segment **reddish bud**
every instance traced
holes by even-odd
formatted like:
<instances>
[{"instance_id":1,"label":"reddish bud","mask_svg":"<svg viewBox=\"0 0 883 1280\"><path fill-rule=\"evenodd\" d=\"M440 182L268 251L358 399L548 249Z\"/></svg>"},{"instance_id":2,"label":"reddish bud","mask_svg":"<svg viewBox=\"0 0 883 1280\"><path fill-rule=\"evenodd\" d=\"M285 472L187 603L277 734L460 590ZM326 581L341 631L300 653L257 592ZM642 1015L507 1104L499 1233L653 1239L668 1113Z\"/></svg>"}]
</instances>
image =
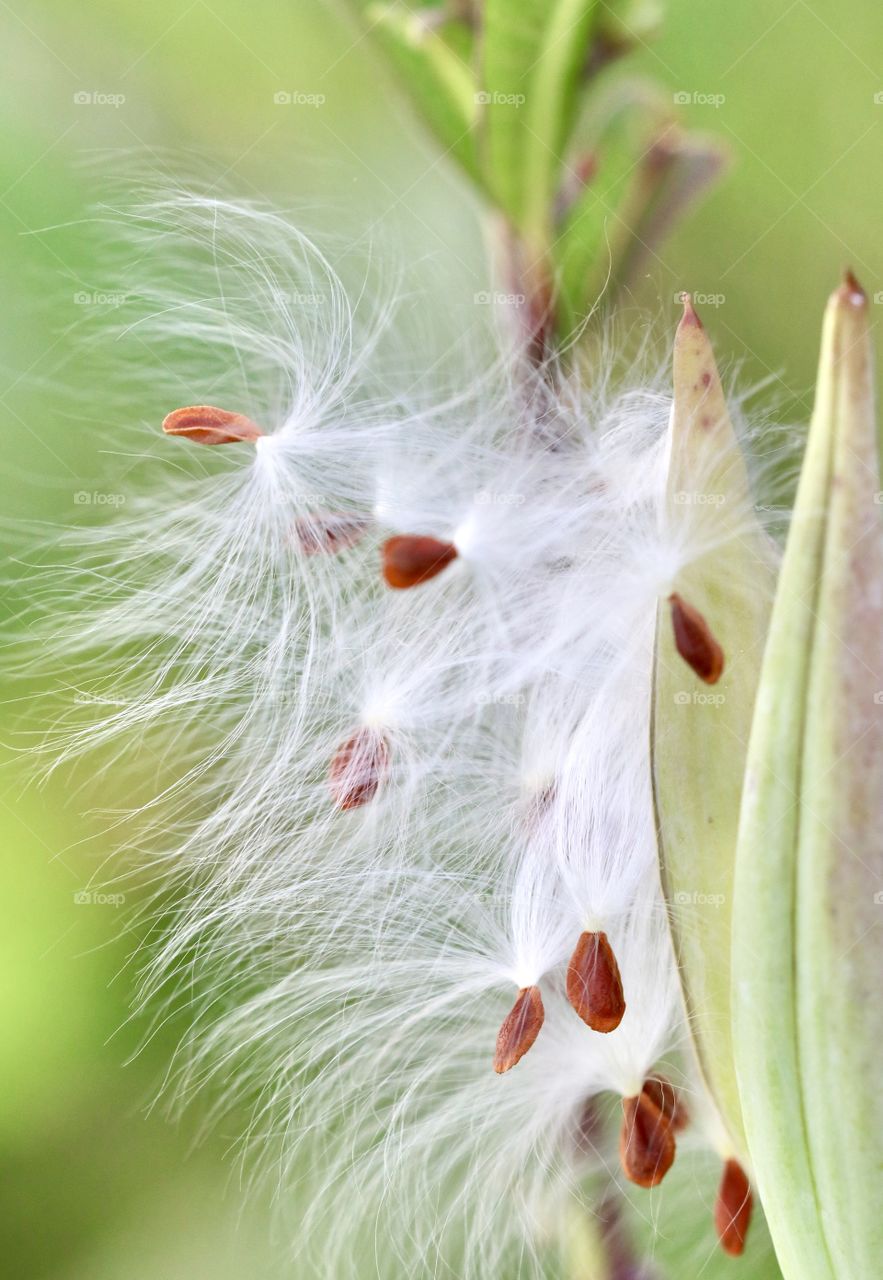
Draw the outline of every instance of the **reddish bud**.
<instances>
[{"instance_id":1,"label":"reddish bud","mask_svg":"<svg viewBox=\"0 0 883 1280\"><path fill-rule=\"evenodd\" d=\"M254 442L264 434L260 428L246 416L211 406L190 406L175 410L164 418L162 428L165 433L176 436L183 436L196 443L207 445L220 445L247 441Z\"/></svg>"},{"instance_id":2,"label":"reddish bud","mask_svg":"<svg viewBox=\"0 0 883 1280\"><path fill-rule=\"evenodd\" d=\"M724 652L715 639L703 615L696 609L684 601L676 592L669 597L676 646L679 653L700 679L709 684L716 684L724 669Z\"/></svg>"},{"instance_id":3,"label":"reddish bud","mask_svg":"<svg viewBox=\"0 0 883 1280\"><path fill-rule=\"evenodd\" d=\"M362 538L368 527L369 521L354 515L325 513L313 513L295 520L294 537L304 555L333 554L353 546Z\"/></svg>"},{"instance_id":4,"label":"reddish bud","mask_svg":"<svg viewBox=\"0 0 883 1280\"><path fill-rule=\"evenodd\" d=\"M533 985L520 990L513 1006L502 1023L497 1039L493 1066L496 1072L502 1074L515 1066L535 1042L544 1021L544 1007L539 987Z\"/></svg>"},{"instance_id":5,"label":"reddish bud","mask_svg":"<svg viewBox=\"0 0 883 1280\"><path fill-rule=\"evenodd\" d=\"M623 1171L629 1180L643 1188L652 1188L660 1183L674 1161L676 1146L672 1126L648 1094L645 1087L638 1096L623 1099L623 1119L620 1136L620 1160Z\"/></svg>"},{"instance_id":6,"label":"reddish bud","mask_svg":"<svg viewBox=\"0 0 883 1280\"><path fill-rule=\"evenodd\" d=\"M724 1251L733 1256L739 1256L743 1252L752 1213L753 1203L751 1188L745 1172L737 1161L730 1159L725 1163L714 1209L714 1220L719 1240Z\"/></svg>"},{"instance_id":7,"label":"reddish bud","mask_svg":"<svg viewBox=\"0 0 883 1280\"><path fill-rule=\"evenodd\" d=\"M384 579L389 586L396 589L407 589L427 581L436 576L457 557L457 550L452 544L426 536L395 536L386 541L382 550Z\"/></svg>"},{"instance_id":8,"label":"reddish bud","mask_svg":"<svg viewBox=\"0 0 883 1280\"><path fill-rule=\"evenodd\" d=\"M362 806L372 800L380 786L388 776L390 761L390 750L386 739L373 729L362 728L350 737L338 750L332 760L329 771L329 781L334 799L340 809L346 810Z\"/></svg>"},{"instance_id":9,"label":"reddish bud","mask_svg":"<svg viewBox=\"0 0 883 1280\"><path fill-rule=\"evenodd\" d=\"M606 1033L613 1031L620 1023L626 1008L618 965L605 932L582 932L570 960L566 976L566 993L571 1004L578 1014L593 1030Z\"/></svg>"},{"instance_id":10,"label":"reddish bud","mask_svg":"<svg viewBox=\"0 0 883 1280\"><path fill-rule=\"evenodd\" d=\"M642 1090L660 1111L670 1124L675 1133L683 1131L688 1125L690 1117L681 1095L665 1077L655 1076L645 1080Z\"/></svg>"}]
</instances>

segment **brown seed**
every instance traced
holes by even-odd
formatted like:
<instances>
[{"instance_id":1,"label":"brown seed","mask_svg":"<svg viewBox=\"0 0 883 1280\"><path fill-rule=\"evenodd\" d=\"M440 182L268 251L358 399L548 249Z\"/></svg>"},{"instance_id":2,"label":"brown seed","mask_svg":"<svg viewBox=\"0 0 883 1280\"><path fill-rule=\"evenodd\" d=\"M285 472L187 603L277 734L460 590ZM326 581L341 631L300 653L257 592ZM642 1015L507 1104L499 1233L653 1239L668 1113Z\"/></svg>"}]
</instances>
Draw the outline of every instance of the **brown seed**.
<instances>
[{"instance_id":1,"label":"brown seed","mask_svg":"<svg viewBox=\"0 0 883 1280\"><path fill-rule=\"evenodd\" d=\"M334 799L340 809L347 810L365 805L373 798L388 775L390 760L390 750L386 739L374 729L361 728L340 747L331 761L329 772L329 781Z\"/></svg>"},{"instance_id":2,"label":"brown seed","mask_svg":"<svg viewBox=\"0 0 883 1280\"><path fill-rule=\"evenodd\" d=\"M535 1042L544 1021L544 1007L539 987L532 985L519 991L513 1006L501 1025L497 1040L493 1066L496 1072L502 1074L515 1066Z\"/></svg>"},{"instance_id":3,"label":"brown seed","mask_svg":"<svg viewBox=\"0 0 883 1280\"><path fill-rule=\"evenodd\" d=\"M180 408L167 415L161 427L165 433L176 436L183 436L196 443L207 445L220 445L247 441L254 442L264 434L254 422L244 415L209 406L202 405Z\"/></svg>"},{"instance_id":4,"label":"brown seed","mask_svg":"<svg viewBox=\"0 0 883 1280\"><path fill-rule=\"evenodd\" d=\"M366 519L353 515L330 513L314 513L298 518L295 522L294 537L300 549L305 555L334 554L358 543L368 528L369 523Z\"/></svg>"},{"instance_id":5,"label":"brown seed","mask_svg":"<svg viewBox=\"0 0 883 1280\"><path fill-rule=\"evenodd\" d=\"M618 964L605 932L586 932L581 934L570 960L566 976L566 993L571 1004L582 1019L595 1031L607 1033L613 1031L620 1024L626 1008Z\"/></svg>"},{"instance_id":6,"label":"brown seed","mask_svg":"<svg viewBox=\"0 0 883 1280\"><path fill-rule=\"evenodd\" d=\"M623 1171L628 1179L640 1187L651 1188L660 1183L674 1161L676 1146L672 1126L644 1089L638 1096L623 1099L623 1119L620 1136L620 1160Z\"/></svg>"},{"instance_id":7,"label":"brown seed","mask_svg":"<svg viewBox=\"0 0 883 1280\"><path fill-rule=\"evenodd\" d=\"M644 1081L643 1091L657 1107L668 1121L675 1133L683 1131L689 1125L689 1114L680 1093L665 1077L657 1075Z\"/></svg>"},{"instance_id":8,"label":"brown seed","mask_svg":"<svg viewBox=\"0 0 883 1280\"><path fill-rule=\"evenodd\" d=\"M731 1256L739 1256L743 1252L752 1213L753 1203L751 1188L745 1172L737 1161L730 1159L725 1163L714 1209L714 1222L722 1248Z\"/></svg>"},{"instance_id":9,"label":"brown seed","mask_svg":"<svg viewBox=\"0 0 883 1280\"><path fill-rule=\"evenodd\" d=\"M407 589L427 581L435 576L457 557L457 550L452 544L426 536L395 536L386 541L382 550L384 579L389 586L396 589Z\"/></svg>"},{"instance_id":10,"label":"brown seed","mask_svg":"<svg viewBox=\"0 0 883 1280\"><path fill-rule=\"evenodd\" d=\"M719 679L724 669L724 652L714 637L703 615L696 609L683 600L676 592L669 596L676 647L680 655L704 682L714 685Z\"/></svg>"}]
</instances>

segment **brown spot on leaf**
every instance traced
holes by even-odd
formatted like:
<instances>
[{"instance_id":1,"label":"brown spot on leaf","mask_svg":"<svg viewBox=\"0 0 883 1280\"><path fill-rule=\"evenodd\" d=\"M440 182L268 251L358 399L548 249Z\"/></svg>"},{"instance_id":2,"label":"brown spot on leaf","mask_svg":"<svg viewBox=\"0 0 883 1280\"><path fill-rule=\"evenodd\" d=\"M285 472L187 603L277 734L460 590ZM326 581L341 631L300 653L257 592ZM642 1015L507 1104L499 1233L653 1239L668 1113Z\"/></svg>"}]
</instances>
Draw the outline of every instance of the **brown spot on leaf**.
<instances>
[{"instance_id":1,"label":"brown spot on leaf","mask_svg":"<svg viewBox=\"0 0 883 1280\"><path fill-rule=\"evenodd\" d=\"M294 538L300 550L306 555L333 554L350 547L359 542L369 526L369 520L353 515L319 512L299 517L295 522L294 531Z\"/></svg>"},{"instance_id":2,"label":"brown spot on leaf","mask_svg":"<svg viewBox=\"0 0 883 1280\"><path fill-rule=\"evenodd\" d=\"M447 567L457 556L457 551L453 544L426 536L405 536L394 536L385 542L382 550L384 579L389 586L396 589L407 589L428 581Z\"/></svg>"},{"instance_id":3,"label":"brown spot on leaf","mask_svg":"<svg viewBox=\"0 0 883 1280\"><path fill-rule=\"evenodd\" d=\"M709 684L716 684L724 670L724 652L714 637L703 615L676 593L669 596L676 648L678 652L700 679Z\"/></svg>"},{"instance_id":4,"label":"brown spot on leaf","mask_svg":"<svg viewBox=\"0 0 883 1280\"><path fill-rule=\"evenodd\" d=\"M536 1040L544 1021L544 1008L539 986L533 985L519 991L513 1006L501 1025L497 1040L493 1066L496 1072L502 1074L516 1065Z\"/></svg>"},{"instance_id":5,"label":"brown spot on leaf","mask_svg":"<svg viewBox=\"0 0 883 1280\"><path fill-rule=\"evenodd\" d=\"M200 405L180 408L167 415L162 424L162 429L166 434L184 437L196 443L213 446L247 441L253 443L265 433L247 416L212 406Z\"/></svg>"},{"instance_id":6,"label":"brown spot on leaf","mask_svg":"<svg viewBox=\"0 0 883 1280\"><path fill-rule=\"evenodd\" d=\"M747 1176L739 1163L731 1158L725 1164L714 1208L714 1220L719 1240L724 1251L733 1256L740 1256L744 1249L753 1207L752 1193Z\"/></svg>"},{"instance_id":7,"label":"brown spot on leaf","mask_svg":"<svg viewBox=\"0 0 883 1280\"><path fill-rule=\"evenodd\" d=\"M605 932L585 932L581 934L570 960L566 976L566 994L572 1006L587 1025L598 1032L609 1033L619 1026L626 1008L619 967Z\"/></svg>"},{"instance_id":8,"label":"brown spot on leaf","mask_svg":"<svg viewBox=\"0 0 883 1280\"><path fill-rule=\"evenodd\" d=\"M364 805L371 801L389 774L390 750L386 738L374 729L363 727L351 736L335 753L329 769L329 782L334 800L340 809L347 810Z\"/></svg>"},{"instance_id":9,"label":"brown spot on leaf","mask_svg":"<svg viewBox=\"0 0 883 1280\"><path fill-rule=\"evenodd\" d=\"M645 1087L638 1096L622 1099L623 1115L619 1148L622 1169L628 1179L640 1187L651 1188L660 1183L674 1161L676 1150L674 1133L670 1122L648 1094Z\"/></svg>"}]
</instances>

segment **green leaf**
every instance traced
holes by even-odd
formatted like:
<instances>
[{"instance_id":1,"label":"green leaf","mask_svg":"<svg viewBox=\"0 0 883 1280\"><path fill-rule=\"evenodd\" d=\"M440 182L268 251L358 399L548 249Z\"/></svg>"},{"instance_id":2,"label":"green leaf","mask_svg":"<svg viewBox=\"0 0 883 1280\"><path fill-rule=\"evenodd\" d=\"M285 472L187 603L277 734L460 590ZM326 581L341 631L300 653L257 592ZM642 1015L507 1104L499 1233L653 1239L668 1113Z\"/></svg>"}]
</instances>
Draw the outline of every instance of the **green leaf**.
<instances>
[{"instance_id":1,"label":"green leaf","mask_svg":"<svg viewBox=\"0 0 883 1280\"><path fill-rule=\"evenodd\" d=\"M685 132L675 125L669 125L642 160L642 185L624 212L624 217L631 230L628 242L616 256L613 283L617 291L634 283L678 221L720 176L728 164L728 153L720 142L704 135Z\"/></svg>"},{"instance_id":2,"label":"green leaf","mask_svg":"<svg viewBox=\"0 0 883 1280\"><path fill-rule=\"evenodd\" d=\"M569 333L580 323L603 290L611 265L628 243L631 233L627 218L645 184L642 162L657 128L657 117L645 104L632 98L618 103L607 117L590 149L591 171L584 187L566 211L553 246L556 268L562 330Z\"/></svg>"},{"instance_id":3,"label":"green leaf","mask_svg":"<svg viewBox=\"0 0 883 1280\"><path fill-rule=\"evenodd\" d=\"M879 988L883 954L878 893L883 882L883 714L883 543L866 299L851 279L831 297L826 315L815 407L764 660L749 751L735 881L733 952L735 1044L745 1126L756 1176L783 1272L788 1280L870 1279L878 1274L883 1248L883 1167L880 1156L883 1104L878 1078L883 1028Z\"/></svg>"},{"instance_id":4,"label":"green leaf","mask_svg":"<svg viewBox=\"0 0 883 1280\"><path fill-rule=\"evenodd\" d=\"M718 683L704 684L676 650L669 603L660 603L656 652L653 733L653 774L663 888L668 902L691 1033L700 1070L725 1126L730 1145L718 1154L746 1159L731 1032L730 935L734 870L743 770L774 581L774 559L769 539L756 521L741 449L730 421L710 342L688 300L674 346L674 401L669 435L668 498L671 538L706 550L676 573L672 589L701 614L724 651L724 669Z\"/></svg>"},{"instance_id":5,"label":"green leaf","mask_svg":"<svg viewBox=\"0 0 883 1280\"><path fill-rule=\"evenodd\" d=\"M544 248L550 230L551 212L578 106L578 84L585 65L597 0L489 0L485 4L483 63L485 162L489 184L501 205L533 248Z\"/></svg>"},{"instance_id":6,"label":"green leaf","mask_svg":"<svg viewBox=\"0 0 883 1280\"><path fill-rule=\"evenodd\" d=\"M481 183L477 136L478 108L478 86L473 67L474 35L464 23L455 21L437 22L398 5L374 4L366 12L376 37L385 50L416 107L444 147L477 182Z\"/></svg>"}]
</instances>

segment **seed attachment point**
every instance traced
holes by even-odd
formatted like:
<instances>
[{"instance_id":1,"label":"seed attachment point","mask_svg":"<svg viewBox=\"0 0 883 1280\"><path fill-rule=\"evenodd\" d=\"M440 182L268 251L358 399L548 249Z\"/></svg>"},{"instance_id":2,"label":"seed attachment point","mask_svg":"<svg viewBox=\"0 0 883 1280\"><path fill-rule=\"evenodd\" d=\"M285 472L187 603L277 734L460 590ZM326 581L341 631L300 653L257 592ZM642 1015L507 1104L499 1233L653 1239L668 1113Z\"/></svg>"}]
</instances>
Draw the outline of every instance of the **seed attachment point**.
<instances>
[{"instance_id":1,"label":"seed attachment point","mask_svg":"<svg viewBox=\"0 0 883 1280\"><path fill-rule=\"evenodd\" d=\"M214 446L248 441L255 442L265 433L247 416L212 406L201 405L180 408L167 415L162 424L162 429L166 434L184 437L195 443Z\"/></svg>"},{"instance_id":2,"label":"seed attachment point","mask_svg":"<svg viewBox=\"0 0 883 1280\"><path fill-rule=\"evenodd\" d=\"M516 1065L536 1040L544 1021L544 1008L539 986L533 985L519 990L514 1005L502 1023L497 1039L493 1067L498 1074L502 1074Z\"/></svg>"},{"instance_id":3,"label":"seed attachment point","mask_svg":"<svg viewBox=\"0 0 883 1280\"><path fill-rule=\"evenodd\" d=\"M675 642L678 653L701 680L708 684L716 684L724 670L724 653L714 636L704 616L674 592L669 597Z\"/></svg>"},{"instance_id":4,"label":"seed attachment point","mask_svg":"<svg viewBox=\"0 0 883 1280\"><path fill-rule=\"evenodd\" d=\"M577 1013L589 1027L598 1032L609 1033L619 1026L626 1008L619 968L606 933L585 931L581 934L570 960L566 976L566 991L568 999Z\"/></svg>"},{"instance_id":5,"label":"seed attachment point","mask_svg":"<svg viewBox=\"0 0 883 1280\"><path fill-rule=\"evenodd\" d=\"M457 556L457 549L453 544L427 536L399 535L386 540L382 549L382 572L387 585L395 589L407 589L428 581L444 570Z\"/></svg>"},{"instance_id":6,"label":"seed attachment point","mask_svg":"<svg viewBox=\"0 0 883 1280\"><path fill-rule=\"evenodd\" d=\"M646 1188L658 1186L675 1159L676 1147L672 1125L647 1092L646 1084L638 1096L622 1099L623 1118L620 1136L620 1161L625 1176L636 1185Z\"/></svg>"},{"instance_id":7,"label":"seed attachment point","mask_svg":"<svg viewBox=\"0 0 883 1280\"><path fill-rule=\"evenodd\" d=\"M656 1075L646 1079L641 1090L654 1104L669 1123L675 1133L681 1132L689 1125L690 1117L679 1091L664 1076Z\"/></svg>"}]
</instances>

